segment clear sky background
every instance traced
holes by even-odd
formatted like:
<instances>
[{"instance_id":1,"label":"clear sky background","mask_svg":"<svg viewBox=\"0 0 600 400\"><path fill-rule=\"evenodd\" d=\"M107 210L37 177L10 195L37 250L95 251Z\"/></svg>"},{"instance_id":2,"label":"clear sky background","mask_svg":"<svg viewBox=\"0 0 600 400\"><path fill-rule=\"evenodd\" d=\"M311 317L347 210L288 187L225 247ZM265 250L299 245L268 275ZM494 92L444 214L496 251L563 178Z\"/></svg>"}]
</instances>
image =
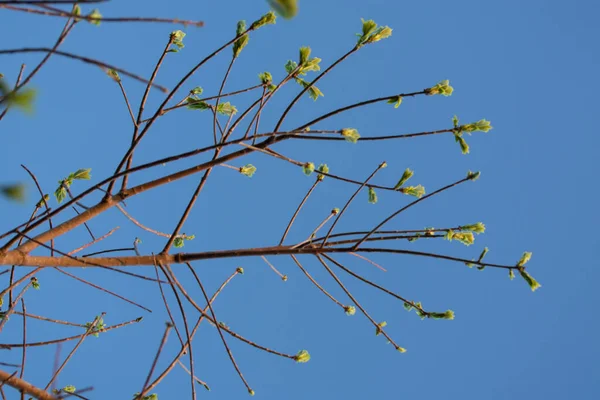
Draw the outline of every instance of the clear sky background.
<instances>
[{"instance_id":1,"label":"clear sky background","mask_svg":"<svg viewBox=\"0 0 600 400\"><path fill-rule=\"evenodd\" d=\"M482 171L481 178L417 206L389 224L389 229L416 229L484 222L488 230L471 247L448 241L401 243L395 246L473 258L487 245L489 262L513 264L525 250L534 252L527 269L544 286L533 294L520 276L511 282L504 270L476 270L457 263L382 254L372 258L389 270L385 273L354 257L339 257L349 267L432 310L454 309L455 321L425 321L403 310L401 303L341 274L350 289L408 352L398 355L359 313L350 318L308 282L288 258L268 258L290 279L284 283L258 258L194 263L211 294L238 265L245 268L214 304L219 319L254 341L291 354L306 348L313 358L303 365L258 351L230 338L229 343L246 378L261 399L354 399L377 398L436 399L597 399L599 377L598 266L597 154L600 143L597 133L599 49L598 5L592 1L466 1L300 0L300 15L254 33L231 74L226 91L258 84L257 73L268 70L280 81L286 60L297 58L298 47L309 45L325 67L354 45L362 16L394 28L392 38L363 48L317 85L326 95L316 102L303 98L284 127L290 129L330 110L365 99L420 90L450 78L454 95L406 99L398 110L384 103L345 113L320 125L324 129L357 128L364 137L450 128L454 113L465 123L488 118L495 129L467 137L472 153L464 156L450 134L385 143L307 142L293 141L275 148L295 159L328 164L334 173L362 180L384 159L390 166L375 177L376 184L393 185L407 166L416 171L412 180L431 191L463 177L468 170ZM31 83L39 93L33 118L13 111L0 123L0 181L27 181L21 162L34 171L45 191L52 193L59 179L80 168L92 168L92 184L111 174L130 142L131 123L117 86L97 68L54 56ZM126 399L140 390L163 332L166 315L156 284L88 269L73 272L152 308L152 315L51 270L38 275L42 288L25 295L29 313L83 323L104 310L108 326L144 315L143 323L87 339L59 378L59 386L96 387L89 397ZM259 170L251 180L227 168L216 168L183 230L197 237L182 250L195 251L271 245L277 241L294 209L314 180L292 165L258 154L234 164L253 163ZM185 50L168 56L156 82L170 87L198 61L234 35L237 20L253 21L269 9L265 1L234 0L225 2L131 0L100 5L104 16L158 16L205 20L205 28L186 28ZM174 26L154 24L103 24L97 27L81 22L61 49L97 58L148 77ZM207 145L212 139L210 114L180 109L157 122L136 152L137 164ZM194 346L197 376L210 383L212 400L247 397L214 329L206 325L201 329ZM200 176L194 176L127 201L128 210L142 222L162 232L171 232ZM0 10L0 48L51 46L65 21ZM356 187L327 179L317 189L290 233L290 242L305 238L333 207L341 207ZM411 199L400 194L379 192L379 204L368 204L366 192L360 194L339 226L340 230L368 229ZM142 238L141 252L159 252L165 240L139 230L115 210L89 224L98 236L119 225L120 230L96 248L129 247L136 236ZM200 85L208 95L216 92L231 54L228 50L197 72L180 93ZM55 347L28 350L25 379L44 387L51 374ZM0 201L2 232L26 219L38 197L32 184L26 206ZM179 367L156 390L162 400L190 398L189 378ZM46 340L77 334L79 330L31 320L28 341ZM270 129L298 88L290 83L262 116L262 129ZM24 61L29 72L41 55L1 56L0 71L12 81ZM343 303L349 302L316 261L308 256L303 265ZM205 160L196 158L132 176L134 184ZM66 252L89 241L86 231L81 228L55 243ZM21 341L21 319L15 315L0 336L2 344ZM138 103L145 86L124 77L123 82L134 104ZM175 267L197 301L203 300L187 270ZM158 367L159 371L179 347L173 334ZM0 361L20 363L20 351L2 351ZM146 109L151 113L164 97L153 90ZM231 100L241 109L258 94ZM60 350L63 358L74 345L71 341ZM76 193L89 183L75 183ZM152 277L153 269L136 269Z\"/></svg>"}]
</instances>

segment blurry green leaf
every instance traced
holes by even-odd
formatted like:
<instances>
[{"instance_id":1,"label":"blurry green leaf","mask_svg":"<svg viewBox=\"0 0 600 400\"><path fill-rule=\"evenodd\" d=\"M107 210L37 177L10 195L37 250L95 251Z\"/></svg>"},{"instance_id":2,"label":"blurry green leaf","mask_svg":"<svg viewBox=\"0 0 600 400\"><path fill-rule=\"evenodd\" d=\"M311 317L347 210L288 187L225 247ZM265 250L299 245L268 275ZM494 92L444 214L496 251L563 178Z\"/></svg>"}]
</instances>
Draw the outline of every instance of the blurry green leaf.
<instances>
[{"instance_id":1,"label":"blurry green leaf","mask_svg":"<svg viewBox=\"0 0 600 400\"><path fill-rule=\"evenodd\" d=\"M267 0L270 6L281 16L286 19L290 19L296 16L298 11L298 7L297 0Z\"/></svg>"},{"instance_id":2,"label":"blurry green leaf","mask_svg":"<svg viewBox=\"0 0 600 400\"><path fill-rule=\"evenodd\" d=\"M75 393L76 391L76 387L72 385L68 385L64 387L63 386L62 391L69 393Z\"/></svg>"},{"instance_id":3,"label":"blurry green leaf","mask_svg":"<svg viewBox=\"0 0 600 400\"><path fill-rule=\"evenodd\" d=\"M320 164L317 170L318 172L325 173L325 174L329 173L329 169L327 165L328 164ZM324 179L324 175L320 174L317 177L318 180L322 180Z\"/></svg>"},{"instance_id":4,"label":"blurry green leaf","mask_svg":"<svg viewBox=\"0 0 600 400\"><path fill-rule=\"evenodd\" d=\"M121 82L121 79L117 71L116 71L112 69L108 69L106 72L108 76L116 82Z\"/></svg>"},{"instance_id":5,"label":"blurry green leaf","mask_svg":"<svg viewBox=\"0 0 600 400\"><path fill-rule=\"evenodd\" d=\"M19 184L0 185L0 194L9 199L15 201L20 202L24 202L26 198L25 185L21 183L17 183Z\"/></svg>"}]
</instances>

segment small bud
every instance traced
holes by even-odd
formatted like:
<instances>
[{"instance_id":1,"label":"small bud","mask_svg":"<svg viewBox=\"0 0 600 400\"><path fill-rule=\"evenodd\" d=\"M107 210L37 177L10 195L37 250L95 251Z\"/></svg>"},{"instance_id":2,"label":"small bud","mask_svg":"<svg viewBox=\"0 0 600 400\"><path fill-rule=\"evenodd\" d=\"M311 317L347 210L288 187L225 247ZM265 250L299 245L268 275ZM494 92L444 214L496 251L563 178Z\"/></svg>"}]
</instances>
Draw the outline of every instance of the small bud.
<instances>
[{"instance_id":1,"label":"small bud","mask_svg":"<svg viewBox=\"0 0 600 400\"><path fill-rule=\"evenodd\" d=\"M398 108L401 105L403 98L402 96L398 96L391 98L386 102L389 104L394 104L394 108Z\"/></svg>"},{"instance_id":2,"label":"small bud","mask_svg":"<svg viewBox=\"0 0 600 400\"><path fill-rule=\"evenodd\" d=\"M346 315L350 316L355 315L356 309L354 306L344 306L344 310L346 314Z\"/></svg>"},{"instance_id":3,"label":"small bud","mask_svg":"<svg viewBox=\"0 0 600 400\"><path fill-rule=\"evenodd\" d=\"M513 269L509 269L509 276L510 280L513 280L515 276L515 275L513 271Z\"/></svg>"},{"instance_id":4,"label":"small bud","mask_svg":"<svg viewBox=\"0 0 600 400\"><path fill-rule=\"evenodd\" d=\"M32 286L35 290L39 290L40 289L40 285L38 279L36 277L32 277L31 280Z\"/></svg>"},{"instance_id":5,"label":"small bud","mask_svg":"<svg viewBox=\"0 0 600 400\"><path fill-rule=\"evenodd\" d=\"M98 26L100 26L101 22L102 16L98 9L95 9L87 16L92 19L88 20L91 24Z\"/></svg>"},{"instance_id":6,"label":"small bud","mask_svg":"<svg viewBox=\"0 0 600 400\"><path fill-rule=\"evenodd\" d=\"M318 172L325 173L329 173L329 169L327 165L325 164L320 164L318 168L317 169ZM320 181L324 179L324 175L320 174L316 178Z\"/></svg>"},{"instance_id":7,"label":"small bud","mask_svg":"<svg viewBox=\"0 0 600 400\"><path fill-rule=\"evenodd\" d=\"M480 172L479 171L477 172L468 171L467 175L467 179L469 179L473 181L478 180L480 176Z\"/></svg>"},{"instance_id":8,"label":"small bud","mask_svg":"<svg viewBox=\"0 0 600 400\"><path fill-rule=\"evenodd\" d=\"M281 279L282 279L282 281L286 282L288 280L288 276L287 275L283 275Z\"/></svg>"},{"instance_id":9,"label":"small bud","mask_svg":"<svg viewBox=\"0 0 600 400\"><path fill-rule=\"evenodd\" d=\"M174 247L176 248L180 248L184 247L184 239L181 237L176 237L173 242Z\"/></svg>"},{"instance_id":10,"label":"small bud","mask_svg":"<svg viewBox=\"0 0 600 400\"><path fill-rule=\"evenodd\" d=\"M310 359L310 354L305 350L301 350L294 356L294 360L299 363L305 363L309 361Z\"/></svg>"},{"instance_id":11,"label":"small bud","mask_svg":"<svg viewBox=\"0 0 600 400\"><path fill-rule=\"evenodd\" d=\"M249 392L250 396L254 396L255 394L254 390L250 389L248 389L248 394Z\"/></svg>"},{"instance_id":12,"label":"small bud","mask_svg":"<svg viewBox=\"0 0 600 400\"><path fill-rule=\"evenodd\" d=\"M256 167L251 164L248 164L244 166L239 168L240 173L248 177L252 177L256 171L257 170Z\"/></svg>"},{"instance_id":13,"label":"small bud","mask_svg":"<svg viewBox=\"0 0 600 400\"><path fill-rule=\"evenodd\" d=\"M382 332L382 328L383 328L388 325L386 321L383 321L377 325L376 332L376 336L380 335Z\"/></svg>"},{"instance_id":14,"label":"small bud","mask_svg":"<svg viewBox=\"0 0 600 400\"><path fill-rule=\"evenodd\" d=\"M338 208L333 208L335 209L331 209L333 210L331 211L333 215L337 215L339 213L340 209Z\"/></svg>"},{"instance_id":15,"label":"small bud","mask_svg":"<svg viewBox=\"0 0 600 400\"><path fill-rule=\"evenodd\" d=\"M242 267L238 267L236 270L236 272L240 274L244 274L244 269Z\"/></svg>"},{"instance_id":16,"label":"small bud","mask_svg":"<svg viewBox=\"0 0 600 400\"><path fill-rule=\"evenodd\" d=\"M342 136L349 142L353 143L357 143L357 142L360 137L358 130L351 128L343 128L341 132Z\"/></svg>"},{"instance_id":17,"label":"small bud","mask_svg":"<svg viewBox=\"0 0 600 400\"><path fill-rule=\"evenodd\" d=\"M108 69L107 71L107 75L116 82L121 82L121 79L118 73L118 72L113 69Z\"/></svg>"},{"instance_id":18,"label":"small bud","mask_svg":"<svg viewBox=\"0 0 600 400\"><path fill-rule=\"evenodd\" d=\"M302 168L305 175L309 176L310 175L314 172L315 168L315 167L314 163L310 162L308 162L304 164Z\"/></svg>"},{"instance_id":19,"label":"small bud","mask_svg":"<svg viewBox=\"0 0 600 400\"><path fill-rule=\"evenodd\" d=\"M401 353L405 353L407 350L404 348L399 346L395 348L397 349L396 350L400 352Z\"/></svg>"}]
</instances>

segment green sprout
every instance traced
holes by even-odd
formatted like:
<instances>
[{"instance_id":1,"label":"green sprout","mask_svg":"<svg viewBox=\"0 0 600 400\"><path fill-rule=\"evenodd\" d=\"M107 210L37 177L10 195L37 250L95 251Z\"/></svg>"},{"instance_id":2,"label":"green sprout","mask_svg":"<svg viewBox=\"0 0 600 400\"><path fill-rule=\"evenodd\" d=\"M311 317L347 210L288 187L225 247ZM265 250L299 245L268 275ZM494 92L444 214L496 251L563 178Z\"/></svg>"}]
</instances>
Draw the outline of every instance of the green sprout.
<instances>
[{"instance_id":1,"label":"green sprout","mask_svg":"<svg viewBox=\"0 0 600 400\"><path fill-rule=\"evenodd\" d=\"M88 16L89 19L87 20L92 24L100 27L102 16L98 9L94 9Z\"/></svg>"},{"instance_id":2,"label":"green sprout","mask_svg":"<svg viewBox=\"0 0 600 400\"><path fill-rule=\"evenodd\" d=\"M237 108L234 106L229 103L231 102L226 102L224 103L219 103L219 104L216 109L217 113L224 115L229 116L235 115L237 112Z\"/></svg>"},{"instance_id":3,"label":"green sprout","mask_svg":"<svg viewBox=\"0 0 600 400\"><path fill-rule=\"evenodd\" d=\"M434 86L426 90L427 95L435 95L439 94L447 97L452 95L454 89L453 88L450 84L449 80L443 80Z\"/></svg>"},{"instance_id":4,"label":"green sprout","mask_svg":"<svg viewBox=\"0 0 600 400\"><path fill-rule=\"evenodd\" d=\"M442 313L434 312L430 312L428 315L432 318L437 319L454 320L454 318L455 316L453 311L451 310L447 310L447 311Z\"/></svg>"},{"instance_id":5,"label":"green sprout","mask_svg":"<svg viewBox=\"0 0 600 400\"><path fill-rule=\"evenodd\" d=\"M389 37L392 35L392 29L387 26L379 26L372 20L367 20L361 19L362 23L362 34L357 34L358 38L357 48L364 46L362 45L373 43Z\"/></svg>"},{"instance_id":6,"label":"green sprout","mask_svg":"<svg viewBox=\"0 0 600 400\"><path fill-rule=\"evenodd\" d=\"M479 131L488 133L493 128L490 121L483 119L476 122L464 125L460 127L462 131L468 132L469 133Z\"/></svg>"},{"instance_id":7,"label":"green sprout","mask_svg":"<svg viewBox=\"0 0 600 400\"><path fill-rule=\"evenodd\" d=\"M460 242L468 246L473 244L474 242L474 236L472 232L455 232L452 230L448 230L444 238L447 240L451 241L455 240Z\"/></svg>"},{"instance_id":8,"label":"green sprout","mask_svg":"<svg viewBox=\"0 0 600 400\"><path fill-rule=\"evenodd\" d=\"M277 85L273 84L272 81L273 80L272 75L268 72L264 72L258 75L261 82L270 91L272 91L276 89Z\"/></svg>"},{"instance_id":9,"label":"green sprout","mask_svg":"<svg viewBox=\"0 0 600 400\"><path fill-rule=\"evenodd\" d=\"M39 290L40 289L40 285L38 279L36 277L32 277L31 280L32 286L35 290Z\"/></svg>"},{"instance_id":10,"label":"green sprout","mask_svg":"<svg viewBox=\"0 0 600 400\"><path fill-rule=\"evenodd\" d=\"M403 99L403 97L399 95L398 96L391 98L386 102L389 104L394 104L394 108L398 108L401 104Z\"/></svg>"},{"instance_id":11,"label":"green sprout","mask_svg":"<svg viewBox=\"0 0 600 400\"><path fill-rule=\"evenodd\" d=\"M344 310L346 314L346 315L350 316L355 315L356 311L356 308L353 306L344 306Z\"/></svg>"},{"instance_id":12,"label":"green sprout","mask_svg":"<svg viewBox=\"0 0 600 400\"><path fill-rule=\"evenodd\" d=\"M369 187L368 190L368 202L372 204L376 204L378 200L377 194L376 194L375 190L371 187Z\"/></svg>"},{"instance_id":13,"label":"green sprout","mask_svg":"<svg viewBox=\"0 0 600 400\"><path fill-rule=\"evenodd\" d=\"M479 178L481 174L479 171L477 172L468 171L467 175L467 179L474 181L478 179L480 179Z\"/></svg>"},{"instance_id":14,"label":"green sprout","mask_svg":"<svg viewBox=\"0 0 600 400\"><path fill-rule=\"evenodd\" d=\"M254 174L256 172L257 168L251 164L248 164L244 166L239 168L239 172L244 175L251 178Z\"/></svg>"},{"instance_id":15,"label":"green sprout","mask_svg":"<svg viewBox=\"0 0 600 400\"><path fill-rule=\"evenodd\" d=\"M242 267L238 267L237 269L236 267L236 272L240 274L244 274L244 269Z\"/></svg>"},{"instance_id":16,"label":"green sprout","mask_svg":"<svg viewBox=\"0 0 600 400\"><path fill-rule=\"evenodd\" d=\"M172 48L167 51L170 52L174 52L174 53L178 52L185 47L183 43L183 40L186 35L183 31L179 30L178 30L171 32L170 37L172 43L175 47Z\"/></svg>"},{"instance_id":17,"label":"green sprout","mask_svg":"<svg viewBox=\"0 0 600 400\"><path fill-rule=\"evenodd\" d=\"M75 393L76 391L76 387L72 385L68 385L64 387L63 386L62 391L69 393Z\"/></svg>"},{"instance_id":18,"label":"green sprout","mask_svg":"<svg viewBox=\"0 0 600 400\"><path fill-rule=\"evenodd\" d=\"M377 324L376 331L376 336L379 336L382 332L382 328L383 328L388 325L386 321L382 321L381 323Z\"/></svg>"},{"instance_id":19,"label":"green sprout","mask_svg":"<svg viewBox=\"0 0 600 400\"><path fill-rule=\"evenodd\" d=\"M251 30L255 30L260 28L263 26L270 24L275 24L276 22L276 16L274 12L273 11L269 11L268 13L264 15L259 19L252 23L249 29Z\"/></svg>"},{"instance_id":20,"label":"green sprout","mask_svg":"<svg viewBox=\"0 0 600 400\"><path fill-rule=\"evenodd\" d=\"M317 167L317 171L321 173L317 177L318 180L321 181L324 179L324 175L322 173L326 174L329 173L329 169L327 165L328 164L320 164L318 168Z\"/></svg>"},{"instance_id":21,"label":"green sprout","mask_svg":"<svg viewBox=\"0 0 600 400\"><path fill-rule=\"evenodd\" d=\"M240 38L236 40L233 46L233 58L237 58L243 49L249 42L249 38L248 34L244 34L246 30L246 23L243 19L237 23L236 34L239 36L243 34Z\"/></svg>"},{"instance_id":22,"label":"green sprout","mask_svg":"<svg viewBox=\"0 0 600 400\"><path fill-rule=\"evenodd\" d=\"M414 171L413 171L408 168L404 171L404 172L400 179L394 187L394 190L399 190L404 183L405 183L414 175Z\"/></svg>"},{"instance_id":23,"label":"green sprout","mask_svg":"<svg viewBox=\"0 0 600 400\"><path fill-rule=\"evenodd\" d=\"M91 180L91 173L90 175L91 168L86 169L80 169L73 173L69 174L69 176L62 180L58 181L59 187L55 191L55 197L60 204L67 196L68 190L75 180Z\"/></svg>"},{"instance_id":24,"label":"green sprout","mask_svg":"<svg viewBox=\"0 0 600 400\"><path fill-rule=\"evenodd\" d=\"M351 128L345 128L341 130L341 134L348 142L356 144L360 137L360 135L357 129Z\"/></svg>"},{"instance_id":25,"label":"green sprout","mask_svg":"<svg viewBox=\"0 0 600 400\"><path fill-rule=\"evenodd\" d=\"M113 69L108 69L106 72L108 76L116 82L121 82L121 79L118 73L118 72Z\"/></svg>"},{"instance_id":26,"label":"green sprout","mask_svg":"<svg viewBox=\"0 0 600 400\"><path fill-rule=\"evenodd\" d=\"M422 185L419 185L415 186L409 186L402 188L398 190L404 194L409 195L419 198L421 198L425 193L425 189Z\"/></svg>"},{"instance_id":27,"label":"green sprout","mask_svg":"<svg viewBox=\"0 0 600 400\"><path fill-rule=\"evenodd\" d=\"M482 222L478 222L475 224L469 225L465 225L460 227L460 230L465 231L470 231L478 234L486 232L485 231L485 226Z\"/></svg>"},{"instance_id":28,"label":"green sprout","mask_svg":"<svg viewBox=\"0 0 600 400\"><path fill-rule=\"evenodd\" d=\"M315 168L315 167L314 163L310 162L306 162L308 163L303 164L302 168L305 175L309 176L314 172Z\"/></svg>"},{"instance_id":29,"label":"green sprout","mask_svg":"<svg viewBox=\"0 0 600 400\"><path fill-rule=\"evenodd\" d=\"M301 47L299 51L299 63L290 60L285 64L285 68L288 74L291 74L296 82L305 88L305 89L310 86L309 91L309 97L315 101L320 97L325 95L316 87L299 77L305 75L309 72L314 71L319 71L321 59L316 57L310 58L311 51L310 47Z\"/></svg>"},{"instance_id":30,"label":"green sprout","mask_svg":"<svg viewBox=\"0 0 600 400\"><path fill-rule=\"evenodd\" d=\"M98 318L97 323L93 327L92 329L93 322L91 323L89 322L85 324L85 327L88 331L91 328L90 334L94 336L94 337L98 337L101 330L102 331L106 326L103 319L104 318Z\"/></svg>"},{"instance_id":31,"label":"green sprout","mask_svg":"<svg viewBox=\"0 0 600 400\"><path fill-rule=\"evenodd\" d=\"M310 359L310 354L305 350L301 350L294 356L294 360L299 363L305 363L309 361Z\"/></svg>"}]
</instances>

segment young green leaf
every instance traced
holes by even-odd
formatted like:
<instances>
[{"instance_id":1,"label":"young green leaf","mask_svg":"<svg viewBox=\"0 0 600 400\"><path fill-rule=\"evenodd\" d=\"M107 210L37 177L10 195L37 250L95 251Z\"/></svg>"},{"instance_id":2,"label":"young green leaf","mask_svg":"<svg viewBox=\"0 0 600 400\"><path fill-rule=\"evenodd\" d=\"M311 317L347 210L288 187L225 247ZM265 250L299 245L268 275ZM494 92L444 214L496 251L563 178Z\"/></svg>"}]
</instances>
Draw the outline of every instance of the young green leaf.
<instances>
[{"instance_id":1,"label":"young green leaf","mask_svg":"<svg viewBox=\"0 0 600 400\"><path fill-rule=\"evenodd\" d=\"M518 270L520 274L530 287L532 291L534 291L541 287L541 284L538 282L522 268L519 268Z\"/></svg>"},{"instance_id":2,"label":"young green leaf","mask_svg":"<svg viewBox=\"0 0 600 400\"><path fill-rule=\"evenodd\" d=\"M294 360L299 363L305 363L309 361L310 359L310 354L305 350L301 350L294 356Z\"/></svg>"},{"instance_id":3,"label":"young green leaf","mask_svg":"<svg viewBox=\"0 0 600 400\"><path fill-rule=\"evenodd\" d=\"M425 189L422 185L419 185L415 186L409 186L402 188L398 190L404 194L410 195L415 197L420 198L425 194Z\"/></svg>"},{"instance_id":4,"label":"young green leaf","mask_svg":"<svg viewBox=\"0 0 600 400\"><path fill-rule=\"evenodd\" d=\"M402 186L405 183L414 175L414 171L413 171L408 168L404 171L404 172L400 179L394 187L395 190L399 190Z\"/></svg>"},{"instance_id":5,"label":"young green leaf","mask_svg":"<svg viewBox=\"0 0 600 400\"><path fill-rule=\"evenodd\" d=\"M229 116L234 115L237 113L237 108L228 102L224 103L219 103L219 104L217 108L217 112L223 115Z\"/></svg>"},{"instance_id":6,"label":"young green leaf","mask_svg":"<svg viewBox=\"0 0 600 400\"><path fill-rule=\"evenodd\" d=\"M89 19L87 20L92 24L100 27L102 16L98 9L94 9L88 16Z\"/></svg>"},{"instance_id":7,"label":"young green leaf","mask_svg":"<svg viewBox=\"0 0 600 400\"><path fill-rule=\"evenodd\" d=\"M347 141L351 143L355 143L359 140L360 136L357 129L351 128L346 128L342 129L341 134Z\"/></svg>"},{"instance_id":8,"label":"young green leaf","mask_svg":"<svg viewBox=\"0 0 600 400\"><path fill-rule=\"evenodd\" d=\"M239 168L240 173L248 177L252 177L256 171L257 170L256 167L251 164L248 164L244 166Z\"/></svg>"},{"instance_id":9,"label":"young green leaf","mask_svg":"<svg viewBox=\"0 0 600 400\"><path fill-rule=\"evenodd\" d=\"M388 104L394 104L394 108L398 108L401 105L403 98L402 96L397 96L393 98L392 98L387 101Z\"/></svg>"},{"instance_id":10,"label":"young green leaf","mask_svg":"<svg viewBox=\"0 0 600 400\"><path fill-rule=\"evenodd\" d=\"M376 204L378 200L377 194L376 194L375 190L371 187L369 187L368 190L368 199L369 203L374 204Z\"/></svg>"},{"instance_id":11,"label":"young green leaf","mask_svg":"<svg viewBox=\"0 0 600 400\"><path fill-rule=\"evenodd\" d=\"M269 11L268 13L264 15L259 19L251 24L250 29L251 30L255 30L260 28L263 26L270 24L275 24L276 22L276 16L274 12L273 11Z\"/></svg>"},{"instance_id":12,"label":"young green leaf","mask_svg":"<svg viewBox=\"0 0 600 400\"><path fill-rule=\"evenodd\" d=\"M452 95L454 89L453 88L450 84L449 80L443 80L434 86L428 89L427 92L428 95L434 95L439 94L447 97Z\"/></svg>"}]
</instances>

